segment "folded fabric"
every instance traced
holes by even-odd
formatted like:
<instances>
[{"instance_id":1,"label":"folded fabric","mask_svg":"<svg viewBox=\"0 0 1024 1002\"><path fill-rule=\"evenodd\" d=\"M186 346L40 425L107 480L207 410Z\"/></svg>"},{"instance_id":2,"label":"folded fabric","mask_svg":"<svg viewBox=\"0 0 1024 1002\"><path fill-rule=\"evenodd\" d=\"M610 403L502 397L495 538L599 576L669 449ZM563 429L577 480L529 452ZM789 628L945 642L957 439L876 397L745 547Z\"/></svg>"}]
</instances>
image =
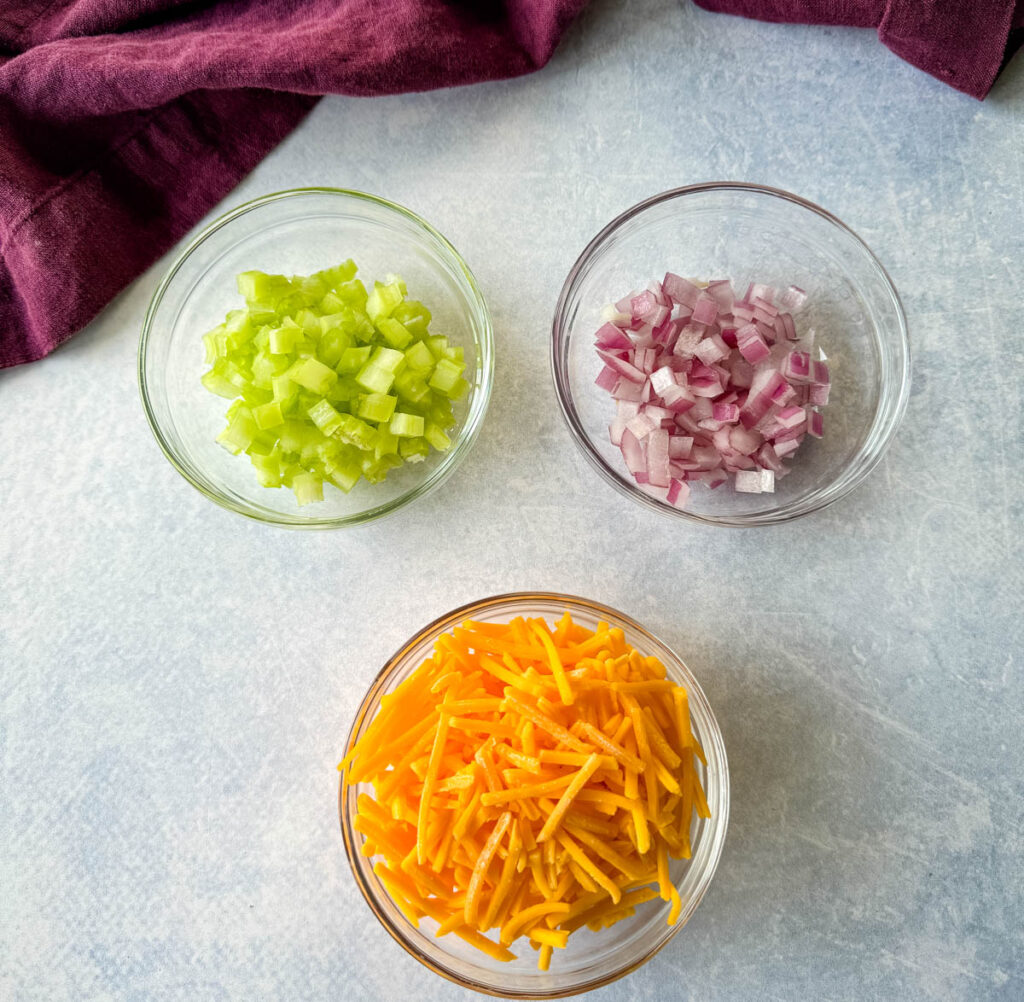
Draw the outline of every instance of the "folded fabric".
<instances>
[{"instance_id":1,"label":"folded fabric","mask_svg":"<svg viewBox=\"0 0 1024 1002\"><path fill-rule=\"evenodd\" d=\"M1003 66L1024 42L1024 0L694 0L707 10L769 21L876 28L881 41L897 55L949 85L981 100L986 96Z\"/></svg>"},{"instance_id":2,"label":"folded fabric","mask_svg":"<svg viewBox=\"0 0 1024 1002\"><path fill-rule=\"evenodd\" d=\"M197 0L7 0L0 8L0 368L43 357L91 320L110 299L170 247L303 118L320 94L381 95L511 77L538 69L548 61L564 29L587 0Z\"/></svg>"}]
</instances>

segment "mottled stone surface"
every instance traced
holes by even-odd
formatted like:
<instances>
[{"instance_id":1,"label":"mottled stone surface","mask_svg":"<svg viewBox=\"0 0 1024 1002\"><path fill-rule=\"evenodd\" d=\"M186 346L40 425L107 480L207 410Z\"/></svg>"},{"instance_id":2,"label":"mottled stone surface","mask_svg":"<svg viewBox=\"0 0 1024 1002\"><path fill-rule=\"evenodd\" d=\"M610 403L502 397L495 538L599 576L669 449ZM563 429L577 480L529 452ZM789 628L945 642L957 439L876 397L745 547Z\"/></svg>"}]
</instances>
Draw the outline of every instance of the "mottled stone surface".
<instances>
[{"instance_id":1,"label":"mottled stone surface","mask_svg":"<svg viewBox=\"0 0 1024 1002\"><path fill-rule=\"evenodd\" d=\"M139 280L89 329L46 361L0 374L0 991L9 1000L450 1000L469 997L408 958L373 920L350 878L336 824L336 762L360 695L380 665L410 632L452 606L490 593L534 587L585 594L630 612L678 649L702 681L724 729L733 774L732 825L719 873L691 924L649 965L594 1000L976 1000L1024 998L1024 797L1021 528L1024 64L1019 58L982 105L899 62L867 32L765 25L712 16L685 4L595 2L549 67L531 79L373 101L329 99L229 200L312 183L378 192L417 209L448 235L474 268L495 314L498 366L491 409L476 448L442 491L371 529L304 535L266 529L220 510L190 488L163 459L144 421L136 389L135 352L143 313L166 261ZM857 229L888 267L907 307L914 350L914 391L904 426L883 464L850 499L788 527L741 532L680 526L638 509L598 480L574 449L553 400L546 351L551 314L563 277L591 234L635 200L677 184L726 178L780 185L821 203Z\"/></svg>"}]
</instances>

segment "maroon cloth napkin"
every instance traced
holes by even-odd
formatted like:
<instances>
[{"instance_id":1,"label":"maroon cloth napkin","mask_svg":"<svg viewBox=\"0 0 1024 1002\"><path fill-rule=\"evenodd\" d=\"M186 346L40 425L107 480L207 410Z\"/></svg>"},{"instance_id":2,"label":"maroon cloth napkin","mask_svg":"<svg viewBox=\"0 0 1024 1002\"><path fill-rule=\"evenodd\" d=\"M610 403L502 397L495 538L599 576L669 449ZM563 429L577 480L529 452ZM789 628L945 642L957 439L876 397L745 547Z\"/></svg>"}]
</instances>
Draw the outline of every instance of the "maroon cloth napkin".
<instances>
[{"instance_id":1,"label":"maroon cloth napkin","mask_svg":"<svg viewBox=\"0 0 1024 1002\"><path fill-rule=\"evenodd\" d=\"M86 324L110 299L170 247L303 118L320 94L379 95L511 77L538 69L548 61L562 33L587 0L168 0L0 0L0 368L41 358Z\"/></svg>"},{"instance_id":2,"label":"maroon cloth napkin","mask_svg":"<svg viewBox=\"0 0 1024 1002\"><path fill-rule=\"evenodd\" d=\"M986 96L1003 66L1024 41L1024 0L694 0L700 6L712 11L771 21L876 28L881 41L897 55L949 85L981 100Z\"/></svg>"}]
</instances>

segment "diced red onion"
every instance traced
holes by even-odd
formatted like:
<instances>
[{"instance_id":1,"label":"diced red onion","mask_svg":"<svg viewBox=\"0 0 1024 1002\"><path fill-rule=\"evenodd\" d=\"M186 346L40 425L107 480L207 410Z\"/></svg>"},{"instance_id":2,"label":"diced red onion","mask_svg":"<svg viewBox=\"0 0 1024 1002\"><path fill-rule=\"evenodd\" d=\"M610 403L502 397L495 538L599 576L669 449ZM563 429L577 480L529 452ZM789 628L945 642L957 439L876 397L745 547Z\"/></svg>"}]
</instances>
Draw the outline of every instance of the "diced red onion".
<instances>
[{"instance_id":1,"label":"diced red onion","mask_svg":"<svg viewBox=\"0 0 1024 1002\"><path fill-rule=\"evenodd\" d=\"M827 404L831 380L823 351L812 360L813 329L799 337L791 311L803 307L807 295L793 285L778 300L772 287L752 282L744 300L736 300L730 280L716 280L704 288L669 272L663 279L605 309L595 339L603 367L594 382L616 399L616 414L608 434L637 483L658 491L669 503L684 505L693 481L714 489L733 477L736 490L749 493L773 492L775 480L790 473L783 459L795 455L806 436L822 437L823 417L816 408Z\"/></svg>"}]
</instances>

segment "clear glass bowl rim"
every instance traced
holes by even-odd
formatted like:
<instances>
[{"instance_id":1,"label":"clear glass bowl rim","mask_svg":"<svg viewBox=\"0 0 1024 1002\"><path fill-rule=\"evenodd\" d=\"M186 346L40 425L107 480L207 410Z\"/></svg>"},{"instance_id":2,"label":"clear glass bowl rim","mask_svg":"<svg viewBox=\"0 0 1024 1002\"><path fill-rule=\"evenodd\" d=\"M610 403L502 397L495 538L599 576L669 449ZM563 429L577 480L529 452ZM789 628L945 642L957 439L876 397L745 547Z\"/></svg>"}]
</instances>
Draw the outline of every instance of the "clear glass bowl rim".
<instances>
[{"instance_id":1,"label":"clear glass bowl rim","mask_svg":"<svg viewBox=\"0 0 1024 1002\"><path fill-rule=\"evenodd\" d=\"M435 637L468 618L512 605L546 602L582 609L613 624L619 623L670 652L686 679L691 705L699 706L710 726L705 745L709 759L720 762L719 789L714 827L708 832L711 845L706 867L700 875L696 891L677 923L663 940L642 954L630 958L612 972L564 989L549 991L512 990L500 991L465 978L425 957L387 917L379 906L374 888L367 883L355 860L359 852L358 840L346 810L348 787L344 774L340 776L338 798L339 819L347 859L359 890L379 922L398 944L428 969L459 986L498 998L537 999L563 998L591 991L619 980L642 966L665 947L688 922L705 895L720 862L728 827L730 800L730 783L728 761L720 726L701 686L686 664L671 647L629 616L611 607L584 597L554 592L528 591L495 595L465 604L442 615L415 633L385 664L369 687L358 708L345 743L345 753L351 748L375 698L386 693L392 678L410 652L425 639Z\"/></svg>"},{"instance_id":2,"label":"clear glass bowl rim","mask_svg":"<svg viewBox=\"0 0 1024 1002\"><path fill-rule=\"evenodd\" d=\"M626 209L599 231L577 258L562 287L553 317L550 361L552 377L561 413L579 450L605 481L623 495L662 515L700 524L743 528L784 523L822 509L843 498L860 485L882 458L903 419L909 399L911 378L911 351L905 311L892 279L866 242L839 218L813 202L785 190L747 182L716 181L678 187L651 196ZM690 195L724 191L743 192L773 197L803 207L835 226L858 243L886 286L898 319L895 343L899 371L887 374L884 365L881 370L881 390L872 428L884 410L884 419L876 434L870 436L870 448L864 448L854 457L853 470L850 466L817 497L797 500L774 510L747 515L706 515L669 506L644 492L611 469L595 448L578 418L562 356L566 325L565 320L576 285L587 266L619 229L654 206Z\"/></svg>"},{"instance_id":3,"label":"clear glass bowl rim","mask_svg":"<svg viewBox=\"0 0 1024 1002\"><path fill-rule=\"evenodd\" d=\"M454 471L470 449L478 434L488 407L494 375L494 336L490 314L474 274L451 242L421 216L400 204L380 196L352 189L312 186L271 192L240 204L214 219L184 247L161 280L147 308L137 356L138 385L148 424L164 456L191 486L223 508L265 524L298 529L328 529L360 525L389 515L440 486ZM386 503L348 515L331 518L296 518L281 514L275 517L239 504L195 479L165 437L152 406L146 370L146 356L155 318L172 281L194 251L218 231L240 217L271 203L310 195L338 196L372 204L393 212L411 222L450 255L463 275L472 294L472 307L480 327L477 350L482 362L481 385L475 390L467 418L447 455L428 478Z\"/></svg>"}]
</instances>

